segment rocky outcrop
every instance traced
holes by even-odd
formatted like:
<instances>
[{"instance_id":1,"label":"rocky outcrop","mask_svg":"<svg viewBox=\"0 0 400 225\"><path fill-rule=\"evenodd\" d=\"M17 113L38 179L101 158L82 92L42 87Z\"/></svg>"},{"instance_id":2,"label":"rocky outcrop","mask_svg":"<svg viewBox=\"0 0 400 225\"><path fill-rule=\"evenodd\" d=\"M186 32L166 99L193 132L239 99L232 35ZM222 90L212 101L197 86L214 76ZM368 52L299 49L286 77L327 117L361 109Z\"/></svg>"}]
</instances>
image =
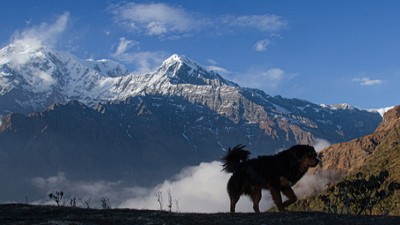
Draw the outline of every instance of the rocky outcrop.
<instances>
[{"instance_id":1,"label":"rocky outcrop","mask_svg":"<svg viewBox=\"0 0 400 225\"><path fill-rule=\"evenodd\" d=\"M400 126L400 106L397 106L385 113L382 121L373 133L353 140L352 141L335 144L325 149L321 152L323 156L323 166L314 170L314 173L323 173L335 174L330 179L333 181L345 176L355 171L358 171L366 162L368 158L377 148L380 144L384 142L392 130L398 129Z\"/></svg>"}]
</instances>

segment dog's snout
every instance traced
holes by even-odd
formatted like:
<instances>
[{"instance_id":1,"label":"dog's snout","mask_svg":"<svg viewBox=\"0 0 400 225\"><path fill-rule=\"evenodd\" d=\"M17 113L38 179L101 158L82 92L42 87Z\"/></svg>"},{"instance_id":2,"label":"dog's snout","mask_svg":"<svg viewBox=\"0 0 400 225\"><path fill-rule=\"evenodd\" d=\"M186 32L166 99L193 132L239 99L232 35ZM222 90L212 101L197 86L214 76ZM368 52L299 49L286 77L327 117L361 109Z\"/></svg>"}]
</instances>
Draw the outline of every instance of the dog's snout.
<instances>
[{"instance_id":1,"label":"dog's snout","mask_svg":"<svg viewBox=\"0 0 400 225\"><path fill-rule=\"evenodd\" d=\"M314 158L316 158L317 164L318 165L322 168L323 166L322 157L323 157L322 153L320 153Z\"/></svg>"}]
</instances>

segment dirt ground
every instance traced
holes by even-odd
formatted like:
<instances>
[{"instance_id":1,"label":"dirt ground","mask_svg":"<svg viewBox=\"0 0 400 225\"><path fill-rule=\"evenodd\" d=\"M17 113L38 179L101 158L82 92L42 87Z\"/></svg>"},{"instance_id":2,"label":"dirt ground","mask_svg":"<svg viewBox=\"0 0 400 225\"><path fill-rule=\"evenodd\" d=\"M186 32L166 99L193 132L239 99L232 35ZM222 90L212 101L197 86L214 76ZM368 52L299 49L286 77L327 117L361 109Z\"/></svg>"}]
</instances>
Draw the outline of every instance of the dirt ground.
<instances>
[{"instance_id":1,"label":"dirt ground","mask_svg":"<svg viewBox=\"0 0 400 225\"><path fill-rule=\"evenodd\" d=\"M277 213L273 212L263 213L238 213L234 214L226 213L214 213L210 214L200 213L175 213L145 210L123 209L108 209L104 210L96 209L88 209L67 207L45 206L38 206L19 204L5 204L0 206L0 224L20 225L21 224L44 224L71 225L110 225L114 224L157 225L182 225L199 224L246 225L250 224L269 225L287 225L291 224L300 225L318 225L323 224L358 225L379 225L400 224L400 217L361 216L341 215L328 214L316 212L287 212Z\"/></svg>"}]
</instances>

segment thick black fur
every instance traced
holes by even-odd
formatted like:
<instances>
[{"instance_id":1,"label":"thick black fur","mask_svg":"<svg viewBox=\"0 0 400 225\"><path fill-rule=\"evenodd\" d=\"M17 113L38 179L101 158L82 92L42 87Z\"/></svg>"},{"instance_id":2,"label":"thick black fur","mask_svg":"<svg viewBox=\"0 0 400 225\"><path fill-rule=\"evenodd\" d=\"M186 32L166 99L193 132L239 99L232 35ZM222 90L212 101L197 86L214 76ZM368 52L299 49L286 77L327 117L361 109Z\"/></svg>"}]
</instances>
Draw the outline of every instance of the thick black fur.
<instances>
[{"instance_id":1,"label":"thick black fur","mask_svg":"<svg viewBox=\"0 0 400 225\"><path fill-rule=\"evenodd\" d=\"M235 206L241 195L245 194L250 196L253 202L253 209L259 213L259 202L261 199L261 189L269 189L276 205L280 211L285 207L295 202L297 198L291 187L300 180L307 171L309 167L315 167L320 161L317 156L315 149L311 146L307 145L296 145L275 155L263 156L252 159L248 159L250 152L242 145L236 145L233 149L229 149L227 154L223 159L223 170L229 173L233 173L227 184L227 189L231 202L231 212L235 212ZM282 203L280 192L287 196L288 200Z\"/></svg>"}]
</instances>

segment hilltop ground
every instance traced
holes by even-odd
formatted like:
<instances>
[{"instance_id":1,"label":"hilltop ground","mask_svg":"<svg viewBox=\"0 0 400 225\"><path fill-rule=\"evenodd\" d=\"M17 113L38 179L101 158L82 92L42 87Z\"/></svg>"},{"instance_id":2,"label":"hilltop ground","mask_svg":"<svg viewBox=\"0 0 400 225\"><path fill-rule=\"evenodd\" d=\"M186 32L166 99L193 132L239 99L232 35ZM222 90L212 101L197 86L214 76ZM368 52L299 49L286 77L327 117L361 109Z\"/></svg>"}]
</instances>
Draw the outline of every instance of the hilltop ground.
<instances>
[{"instance_id":1,"label":"hilltop ground","mask_svg":"<svg viewBox=\"0 0 400 225\"><path fill-rule=\"evenodd\" d=\"M272 212L256 214L257 213L238 213L234 214L226 213L215 213L211 214L195 213L175 213L145 210L123 209L109 209L105 210L76 208L70 207L42 206L38 206L19 204L6 204L0 206L0 224L20 225L23 224L39 224L86 225L133 224L137 225L141 224L145 225L149 224L172 224L176 225L180 224L184 225L193 224L209 224L234 225L261 224L288 225L292 224L301 225L320 225L324 224L361 225L380 224L378 225L400 224L400 217L362 216L340 215L320 213L321 212L290 212L276 213Z\"/></svg>"}]
</instances>

